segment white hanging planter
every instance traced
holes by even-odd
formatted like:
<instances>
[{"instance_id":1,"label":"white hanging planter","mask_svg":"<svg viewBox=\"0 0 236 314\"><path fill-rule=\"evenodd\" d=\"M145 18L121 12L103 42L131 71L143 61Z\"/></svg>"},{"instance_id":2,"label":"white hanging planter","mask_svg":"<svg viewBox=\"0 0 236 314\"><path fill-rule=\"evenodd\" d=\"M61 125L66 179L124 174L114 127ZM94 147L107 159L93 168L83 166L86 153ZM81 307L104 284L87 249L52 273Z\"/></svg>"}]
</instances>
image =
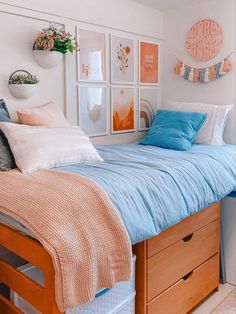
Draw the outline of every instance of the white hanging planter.
<instances>
[{"instance_id":1,"label":"white hanging planter","mask_svg":"<svg viewBox=\"0 0 236 314\"><path fill-rule=\"evenodd\" d=\"M34 95L35 92L37 88L38 84L9 84L9 89L11 93L15 98L20 99L25 99L29 98Z\"/></svg>"},{"instance_id":2,"label":"white hanging planter","mask_svg":"<svg viewBox=\"0 0 236 314\"><path fill-rule=\"evenodd\" d=\"M56 51L38 50L33 50L33 54L34 58L38 64L42 67L47 69L52 68L56 66L63 61L63 54L60 52Z\"/></svg>"},{"instance_id":3,"label":"white hanging planter","mask_svg":"<svg viewBox=\"0 0 236 314\"><path fill-rule=\"evenodd\" d=\"M29 72L25 70L17 70L13 73L12 73L9 79L8 84L9 89L11 93L15 98L19 99L23 99L30 98L35 92L38 86L39 81L37 77L33 75Z\"/></svg>"}]
</instances>

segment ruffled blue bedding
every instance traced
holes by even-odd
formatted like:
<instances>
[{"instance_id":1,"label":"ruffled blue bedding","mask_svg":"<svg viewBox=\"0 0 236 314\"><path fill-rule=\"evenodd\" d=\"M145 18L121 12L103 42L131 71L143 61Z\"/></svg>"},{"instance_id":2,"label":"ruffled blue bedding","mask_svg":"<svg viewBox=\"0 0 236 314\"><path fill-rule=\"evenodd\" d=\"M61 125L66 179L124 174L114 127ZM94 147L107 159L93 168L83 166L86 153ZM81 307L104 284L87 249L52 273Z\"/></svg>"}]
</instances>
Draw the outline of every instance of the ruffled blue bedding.
<instances>
[{"instance_id":1,"label":"ruffled blue bedding","mask_svg":"<svg viewBox=\"0 0 236 314\"><path fill-rule=\"evenodd\" d=\"M236 189L236 146L232 145L217 146L201 145L194 145L190 151L184 152L134 144L125 145L99 146L97 150L104 160L104 162L84 164L58 168L55 170L78 173L94 180L106 191L121 217L128 231L132 243L134 244L156 235L165 229L177 223L183 219L220 200Z\"/></svg>"}]
</instances>

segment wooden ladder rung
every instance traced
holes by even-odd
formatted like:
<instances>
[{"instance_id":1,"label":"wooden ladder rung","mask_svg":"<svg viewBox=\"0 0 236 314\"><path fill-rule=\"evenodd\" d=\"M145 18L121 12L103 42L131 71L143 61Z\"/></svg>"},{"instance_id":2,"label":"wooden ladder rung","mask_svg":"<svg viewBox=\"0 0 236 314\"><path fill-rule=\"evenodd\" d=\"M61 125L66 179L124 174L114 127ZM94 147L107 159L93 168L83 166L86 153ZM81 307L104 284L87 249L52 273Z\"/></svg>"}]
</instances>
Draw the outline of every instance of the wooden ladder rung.
<instances>
[{"instance_id":1,"label":"wooden ladder rung","mask_svg":"<svg viewBox=\"0 0 236 314\"><path fill-rule=\"evenodd\" d=\"M2 295L0 293L0 313L9 314L25 314L20 310L6 298Z\"/></svg>"},{"instance_id":2,"label":"wooden ladder rung","mask_svg":"<svg viewBox=\"0 0 236 314\"><path fill-rule=\"evenodd\" d=\"M0 260L0 278L3 283L4 283L10 288L17 293L27 301L37 308L38 310L43 311L44 288L30 278L25 275L1 259Z\"/></svg>"},{"instance_id":3,"label":"wooden ladder rung","mask_svg":"<svg viewBox=\"0 0 236 314\"><path fill-rule=\"evenodd\" d=\"M0 223L0 235L1 233L0 242L0 246L1 246L20 257L30 263L43 270L43 271L47 269L48 265L51 261L51 257L39 242L23 235L21 233L14 230Z\"/></svg>"}]
</instances>

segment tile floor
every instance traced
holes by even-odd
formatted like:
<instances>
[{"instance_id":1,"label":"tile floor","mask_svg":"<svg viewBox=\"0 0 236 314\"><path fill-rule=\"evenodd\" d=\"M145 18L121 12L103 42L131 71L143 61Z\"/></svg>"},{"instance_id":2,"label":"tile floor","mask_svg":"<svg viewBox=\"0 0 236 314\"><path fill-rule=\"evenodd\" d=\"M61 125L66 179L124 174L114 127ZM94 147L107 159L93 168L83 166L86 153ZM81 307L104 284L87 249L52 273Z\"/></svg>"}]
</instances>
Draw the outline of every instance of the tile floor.
<instances>
[{"instance_id":1,"label":"tile floor","mask_svg":"<svg viewBox=\"0 0 236 314\"><path fill-rule=\"evenodd\" d=\"M205 300L202 304L191 313L194 314L236 314L236 286L235 286L228 284L223 284L225 285L220 285L219 290L220 291L216 292L209 296L209 298Z\"/></svg>"}]
</instances>

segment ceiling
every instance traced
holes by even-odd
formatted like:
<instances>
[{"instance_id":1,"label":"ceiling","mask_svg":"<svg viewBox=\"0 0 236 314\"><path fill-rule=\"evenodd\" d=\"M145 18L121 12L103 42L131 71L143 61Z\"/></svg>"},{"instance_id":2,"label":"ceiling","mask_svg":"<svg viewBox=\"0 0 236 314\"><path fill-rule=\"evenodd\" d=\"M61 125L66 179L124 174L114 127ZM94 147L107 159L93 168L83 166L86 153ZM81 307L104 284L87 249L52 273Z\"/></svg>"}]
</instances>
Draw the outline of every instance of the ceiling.
<instances>
[{"instance_id":1,"label":"ceiling","mask_svg":"<svg viewBox=\"0 0 236 314\"><path fill-rule=\"evenodd\" d=\"M202 2L207 0L197 0L199 1L193 0L133 0L131 1L136 2L153 8L164 12L175 9L193 4L196 4L196 2Z\"/></svg>"}]
</instances>

